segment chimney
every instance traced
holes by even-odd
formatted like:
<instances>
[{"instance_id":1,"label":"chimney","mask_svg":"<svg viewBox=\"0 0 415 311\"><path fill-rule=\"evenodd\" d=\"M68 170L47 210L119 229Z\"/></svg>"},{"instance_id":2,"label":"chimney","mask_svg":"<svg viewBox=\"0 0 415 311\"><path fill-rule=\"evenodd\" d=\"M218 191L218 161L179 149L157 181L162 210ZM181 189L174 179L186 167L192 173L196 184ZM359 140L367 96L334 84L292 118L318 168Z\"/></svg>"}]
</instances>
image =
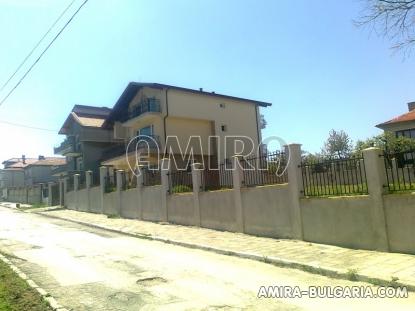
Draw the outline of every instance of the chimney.
<instances>
[{"instance_id":1,"label":"chimney","mask_svg":"<svg viewBox=\"0 0 415 311\"><path fill-rule=\"evenodd\" d=\"M415 102L409 102L408 105L408 110L411 111L415 109Z\"/></svg>"},{"instance_id":2,"label":"chimney","mask_svg":"<svg viewBox=\"0 0 415 311\"><path fill-rule=\"evenodd\" d=\"M22 163L25 164L26 164L26 159L25 155L22 155Z\"/></svg>"},{"instance_id":3,"label":"chimney","mask_svg":"<svg viewBox=\"0 0 415 311\"><path fill-rule=\"evenodd\" d=\"M43 155L39 155L38 160L45 160L45 157Z\"/></svg>"}]
</instances>

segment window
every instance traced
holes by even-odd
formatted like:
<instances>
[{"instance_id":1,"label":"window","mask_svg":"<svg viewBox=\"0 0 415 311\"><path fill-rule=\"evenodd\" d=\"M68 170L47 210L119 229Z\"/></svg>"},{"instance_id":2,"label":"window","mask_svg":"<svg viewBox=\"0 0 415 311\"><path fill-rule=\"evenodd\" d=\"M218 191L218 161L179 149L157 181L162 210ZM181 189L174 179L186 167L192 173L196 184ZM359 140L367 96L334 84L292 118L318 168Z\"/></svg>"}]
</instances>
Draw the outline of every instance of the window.
<instances>
[{"instance_id":1,"label":"window","mask_svg":"<svg viewBox=\"0 0 415 311\"><path fill-rule=\"evenodd\" d=\"M415 129L408 129L410 130L405 130L397 131L396 133L396 137L400 137L402 136L410 138L415 138Z\"/></svg>"},{"instance_id":2,"label":"window","mask_svg":"<svg viewBox=\"0 0 415 311\"><path fill-rule=\"evenodd\" d=\"M151 126L147 126L142 128L137 131L137 136L145 135L148 136L152 136L153 134L153 125L149 125Z\"/></svg>"},{"instance_id":3,"label":"window","mask_svg":"<svg viewBox=\"0 0 415 311\"><path fill-rule=\"evenodd\" d=\"M225 103L221 103L219 104L220 108L224 108L223 109L226 107Z\"/></svg>"}]
</instances>

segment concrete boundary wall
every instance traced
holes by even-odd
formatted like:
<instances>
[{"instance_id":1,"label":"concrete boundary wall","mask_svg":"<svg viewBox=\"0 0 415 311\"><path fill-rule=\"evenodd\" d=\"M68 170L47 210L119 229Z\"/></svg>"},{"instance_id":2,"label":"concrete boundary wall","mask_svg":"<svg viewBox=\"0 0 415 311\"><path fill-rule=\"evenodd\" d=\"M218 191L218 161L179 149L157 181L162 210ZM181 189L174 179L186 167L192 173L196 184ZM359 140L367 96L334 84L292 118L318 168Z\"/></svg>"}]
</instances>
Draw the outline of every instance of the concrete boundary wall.
<instances>
[{"instance_id":1,"label":"concrete boundary wall","mask_svg":"<svg viewBox=\"0 0 415 311\"><path fill-rule=\"evenodd\" d=\"M390 195L385 193L386 175L379 149L373 148L366 149L363 153L369 195L304 198L302 190L302 178L299 165L301 161L301 145L293 144L288 146L291 157L288 167L288 183L265 186L245 187L242 173L238 168L233 171L233 189L203 192L200 187L201 175L196 163L192 165L193 192L176 194L169 194L168 175L162 171L162 185L145 187L141 180L136 189L122 190L120 181L115 192L105 194L103 184L88 192L88 196L77 190L76 176L74 177L75 191L65 193L65 205L71 209L78 209L129 218L161 222L167 221L173 223L278 238L290 238L354 248L410 253L415 254L415 194ZM122 171L117 171L117 180L121 180ZM101 168L101 174L105 173L106 168ZM238 163L239 159L235 157L233 162Z\"/></svg>"}]
</instances>

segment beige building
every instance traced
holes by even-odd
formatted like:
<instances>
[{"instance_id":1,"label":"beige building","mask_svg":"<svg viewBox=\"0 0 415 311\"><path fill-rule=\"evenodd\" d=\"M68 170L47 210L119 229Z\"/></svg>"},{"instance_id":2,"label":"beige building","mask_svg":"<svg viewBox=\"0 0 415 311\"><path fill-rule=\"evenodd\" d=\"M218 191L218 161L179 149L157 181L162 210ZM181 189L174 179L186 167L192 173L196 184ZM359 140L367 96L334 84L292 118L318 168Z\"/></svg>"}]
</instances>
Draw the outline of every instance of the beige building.
<instances>
[{"instance_id":1,"label":"beige building","mask_svg":"<svg viewBox=\"0 0 415 311\"><path fill-rule=\"evenodd\" d=\"M81 105L75 105L66 119L59 132L60 135L65 135L65 140L58 146L54 148L54 153L61 155L66 157L67 163L66 167L58 166L54 168L53 173L55 176L68 175L81 171L90 170L94 172L97 176L100 163L105 149L121 140L114 139L112 129L104 129L103 124L106 118L110 115L111 109L104 107L96 107Z\"/></svg>"},{"instance_id":2,"label":"beige building","mask_svg":"<svg viewBox=\"0 0 415 311\"><path fill-rule=\"evenodd\" d=\"M415 138L415 102L408 103L408 108L409 112L403 114L383 123L377 125L375 126L383 130L395 133L397 137L402 136L413 138Z\"/></svg>"},{"instance_id":3,"label":"beige building","mask_svg":"<svg viewBox=\"0 0 415 311\"><path fill-rule=\"evenodd\" d=\"M113 130L114 139L122 139L123 143L108 151L102 164L111 165L120 169L128 169L126 158L126 149L131 139L136 138L129 146L128 152L131 163L135 163L135 150L148 152L146 146L150 146L149 162L157 162L166 152L175 154L177 163L181 165L180 149L187 155L192 147L197 159L212 159L217 163L221 163L225 160L241 150L241 142L234 142L241 136L248 137L243 139L247 147L243 153L256 153L261 142L260 116L259 107L266 107L272 105L269 103L208 92L201 90L196 90L155 83L137 83L131 82L126 88L112 110L103 127ZM144 134L148 142L136 143ZM177 137L178 145L174 138ZM229 137L225 141L225 136Z\"/></svg>"}]
</instances>

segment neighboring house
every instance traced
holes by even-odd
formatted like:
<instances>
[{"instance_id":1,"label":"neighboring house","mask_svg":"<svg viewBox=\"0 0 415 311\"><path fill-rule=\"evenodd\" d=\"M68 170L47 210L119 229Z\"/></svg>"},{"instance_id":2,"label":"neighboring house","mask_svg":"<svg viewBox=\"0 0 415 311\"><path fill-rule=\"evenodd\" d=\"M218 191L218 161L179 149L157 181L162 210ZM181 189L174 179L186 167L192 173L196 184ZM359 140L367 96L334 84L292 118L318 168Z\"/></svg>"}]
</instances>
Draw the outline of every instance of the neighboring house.
<instances>
[{"instance_id":1,"label":"neighboring house","mask_svg":"<svg viewBox=\"0 0 415 311\"><path fill-rule=\"evenodd\" d=\"M4 169L1 170L0 184L0 188L23 187L25 186L25 173L24 168L28 165L38 160L37 159L31 158L26 158L23 154L22 158L12 158L7 160L1 163L4 165Z\"/></svg>"},{"instance_id":2,"label":"neighboring house","mask_svg":"<svg viewBox=\"0 0 415 311\"><path fill-rule=\"evenodd\" d=\"M403 136L411 138L415 138L415 102L408 103L408 108L409 112L403 114L383 123L377 125L375 126L385 131L392 132L398 137Z\"/></svg>"},{"instance_id":3,"label":"neighboring house","mask_svg":"<svg viewBox=\"0 0 415 311\"><path fill-rule=\"evenodd\" d=\"M67 163L66 167L57 167L53 170L54 176L65 176L78 171L92 170L97 175L100 162L104 150L119 140L113 138L113 133L111 128L106 129L102 126L105 120L111 113L111 109L104 107L96 107L80 105L75 105L60 130L58 134L66 135L66 139L58 147L54 148L54 153L59 154L66 157Z\"/></svg>"},{"instance_id":4,"label":"neighboring house","mask_svg":"<svg viewBox=\"0 0 415 311\"><path fill-rule=\"evenodd\" d=\"M39 156L37 161L31 163L24 167L25 183L26 186L32 186L36 184L52 182L58 180L52 173L53 170L60 167L66 167L66 159L62 157L49 157Z\"/></svg>"},{"instance_id":5,"label":"neighboring house","mask_svg":"<svg viewBox=\"0 0 415 311\"><path fill-rule=\"evenodd\" d=\"M166 145L166 136L177 136L180 146L184 152L191 136L200 136L202 148L194 140L189 146L194 148L194 153L198 159L210 157L220 163L235 154L234 138L225 141L224 136L245 136L251 138L255 149L261 142L261 136L259 107L266 107L272 105L269 103L208 92L155 83L140 83L130 82L124 91L104 123L103 127L113 130L113 138L122 139L124 143L109 150L105 155L102 164L114 166L119 169L128 169L126 154L126 146L132 138L143 135L153 137L149 139L150 153L150 162L156 162L164 152ZM128 148L130 163L135 163L135 144ZM171 149L173 154L179 154L179 147L170 141L167 144L167 150ZM146 143L137 146L138 151L146 149Z\"/></svg>"}]
</instances>

